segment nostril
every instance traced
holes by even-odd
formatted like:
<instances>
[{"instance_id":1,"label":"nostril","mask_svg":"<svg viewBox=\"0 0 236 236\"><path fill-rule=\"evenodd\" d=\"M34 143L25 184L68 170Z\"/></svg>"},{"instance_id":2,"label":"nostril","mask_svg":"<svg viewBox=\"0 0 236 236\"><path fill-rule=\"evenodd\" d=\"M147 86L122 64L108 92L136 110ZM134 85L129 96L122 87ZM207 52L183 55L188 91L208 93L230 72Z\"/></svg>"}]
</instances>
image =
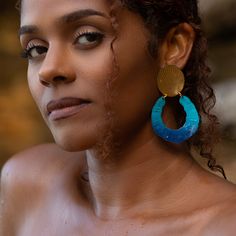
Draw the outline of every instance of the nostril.
<instances>
[{"instance_id":1,"label":"nostril","mask_svg":"<svg viewBox=\"0 0 236 236\"><path fill-rule=\"evenodd\" d=\"M53 82L57 82L55 83L60 82L66 82L67 80L67 78L63 76L57 76L53 78Z\"/></svg>"},{"instance_id":2,"label":"nostril","mask_svg":"<svg viewBox=\"0 0 236 236\"><path fill-rule=\"evenodd\" d=\"M46 87L49 87L50 85L50 83L44 80L40 80L40 83Z\"/></svg>"},{"instance_id":3,"label":"nostril","mask_svg":"<svg viewBox=\"0 0 236 236\"><path fill-rule=\"evenodd\" d=\"M39 72L39 77L41 84L48 87L52 85L53 86L55 86L61 84L66 84L74 81L75 79L76 81L76 74L71 70L66 70L60 71L60 68L58 68L54 67L56 68L46 70L45 68L43 71Z\"/></svg>"}]
</instances>

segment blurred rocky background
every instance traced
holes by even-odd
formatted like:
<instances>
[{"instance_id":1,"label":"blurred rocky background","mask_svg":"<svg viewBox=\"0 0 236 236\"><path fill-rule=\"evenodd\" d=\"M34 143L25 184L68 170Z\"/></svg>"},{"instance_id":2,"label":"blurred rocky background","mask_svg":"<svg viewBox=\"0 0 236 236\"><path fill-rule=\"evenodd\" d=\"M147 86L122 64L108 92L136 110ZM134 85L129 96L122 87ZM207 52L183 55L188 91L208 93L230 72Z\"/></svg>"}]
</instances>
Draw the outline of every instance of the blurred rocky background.
<instances>
[{"instance_id":1,"label":"blurred rocky background","mask_svg":"<svg viewBox=\"0 0 236 236\"><path fill-rule=\"evenodd\" d=\"M18 40L17 30L19 26L19 13L14 8L16 0L0 0L0 7L0 87L0 167L13 154L38 143L52 141L52 139L37 110L32 100L27 87L26 72L27 63L20 56L20 46ZM223 165L229 180L236 183L236 0L200 0L200 6L205 30L209 40L209 63L212 69L212 79L217 97L217 103L215 109L221 123L222 137L222 141L215 149L215 154L219 163ZM199 162L205 167L205 163L198 157Z\"/></svg>"},{"instance_id":2,"label":"blurred rocky background","mask_svg":"<svg viewBox=\"0 0 236 236\"><path fill-rule=\"evenodd\" d=\"M1 0L0 3L0 77L0 168L5 161L15 153L20 151L26 148L51 139L49 134L33 102L28 89L26 75L27 62L20 57L21 50L18 37L19 18L19 14L15 7L16 0Z\"/></svg>"},{"instance_id":3,"label":"blurred rocky background","mask_svg":"<svg viewBox=\"0 0 236 236\"><path fill-rule=\"evenodd\" d=\"M228 177L232 182L236 183L236 0L200 0L200 5L203 18L204 27L208 38L209 46L209 61L212 71L212 80L217 99L217 103L215 109L216 114L217 114L221 124L222 140L220 144L215 147L215 154L219 163L222 164Z\"/></svg>"}]
</instances>

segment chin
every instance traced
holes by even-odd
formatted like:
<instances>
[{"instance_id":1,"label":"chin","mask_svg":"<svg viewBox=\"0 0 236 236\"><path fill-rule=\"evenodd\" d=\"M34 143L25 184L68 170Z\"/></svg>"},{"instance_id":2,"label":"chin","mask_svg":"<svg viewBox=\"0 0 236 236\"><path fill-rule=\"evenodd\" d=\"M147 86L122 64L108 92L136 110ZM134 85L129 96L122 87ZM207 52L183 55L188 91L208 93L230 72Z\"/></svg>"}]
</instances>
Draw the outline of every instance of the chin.
<instances>
[{"instance_id":1,"label":"chin","mask_svg":"<svg viewBox=\"0 0 236 236\"><path fill-rule=\"evenodd\" d=\"M56 133L52 131L53 138L54 136L55 143L59 146L64 150L69 152L73 152L84 151L93 148L93 147L96 143L95 135L94 132L79 133L71 132L58 132L58 129Z\"/></svg>"},{"instance_id":2,"label":"chin","mask_svg":"<svg viewBox=\"0 0 236 236\"><path fill-rule=\"evenodd\" d=\"M90 142L85 140L75 140L77 141L71 140L61 140L55 139L56 144L62 148L64 150L68 152L76 152L85 151L89 149L93 148L94 144L91 143L91 140Z\"/></svg>"},{"instance_id":3,"label":"chin","mask_svg":"<svg viewBox=\"0 0 236 236\"><path fill-rule=\"evenodd\" d=\"M64 125L52 126L48 126L51 132L57 145L61 147L64 150L70 152L78 152L96 148L103 149L107 149L108 145L110 147L113 140L113 131L109 122L104 122L105 118L102 123L97 122L86 124L81 125L77 123L72 123Z\"/></svg>"}]
</instances>

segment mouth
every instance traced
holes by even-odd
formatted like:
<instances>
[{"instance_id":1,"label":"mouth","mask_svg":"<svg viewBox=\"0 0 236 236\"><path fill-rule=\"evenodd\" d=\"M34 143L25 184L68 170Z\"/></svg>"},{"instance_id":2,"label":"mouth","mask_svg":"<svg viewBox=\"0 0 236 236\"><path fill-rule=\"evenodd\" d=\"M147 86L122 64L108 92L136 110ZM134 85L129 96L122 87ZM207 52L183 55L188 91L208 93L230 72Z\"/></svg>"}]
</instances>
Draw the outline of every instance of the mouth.
<instances>
[{"instance_id":1,"label":"mouth","mask_svg":"<svg viewBox=\"0 0 236 236\"><path fill-rule=\"evenodd\" d=\"M81 98L77 98L67 97L69 98L64 98L57 100L50 101L47 105L47 114L50 119L55 121L58 120L65 119L75 115L79 112L81 111L81 109L85 107L91 103L91 101L82 99Z\"/></svg>"}]
</instances>

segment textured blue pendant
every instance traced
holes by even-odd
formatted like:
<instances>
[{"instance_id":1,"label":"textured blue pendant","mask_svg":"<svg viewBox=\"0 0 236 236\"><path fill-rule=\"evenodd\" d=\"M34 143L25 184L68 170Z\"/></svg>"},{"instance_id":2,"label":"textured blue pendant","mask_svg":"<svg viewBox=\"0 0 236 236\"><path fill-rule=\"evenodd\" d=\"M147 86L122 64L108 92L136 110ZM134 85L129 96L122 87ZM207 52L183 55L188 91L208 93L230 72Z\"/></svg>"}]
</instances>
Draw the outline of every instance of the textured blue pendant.
<instances>
[{"instance_id":1,"label":"textured blue pendant","mask_svg":"<svg viewBox=\"0 0 236 236\"><path fill-rule=\"evenodd\" d=\"M165 99L166 98L162 97L157 101L152 110L152 126L155 133L157 135L169 142L176 143L181 143L185 141L191 137L197 132L199 125L200 120L199 115L194 105L189 98L185 96L181 96L179 102L180 100L180 103L183 107L186 114L186 119L185 123L181 128L177 129L173 129L167 128L163 121L162 117L163 109L166 103Z\"/></svg>"}]
</instances>

